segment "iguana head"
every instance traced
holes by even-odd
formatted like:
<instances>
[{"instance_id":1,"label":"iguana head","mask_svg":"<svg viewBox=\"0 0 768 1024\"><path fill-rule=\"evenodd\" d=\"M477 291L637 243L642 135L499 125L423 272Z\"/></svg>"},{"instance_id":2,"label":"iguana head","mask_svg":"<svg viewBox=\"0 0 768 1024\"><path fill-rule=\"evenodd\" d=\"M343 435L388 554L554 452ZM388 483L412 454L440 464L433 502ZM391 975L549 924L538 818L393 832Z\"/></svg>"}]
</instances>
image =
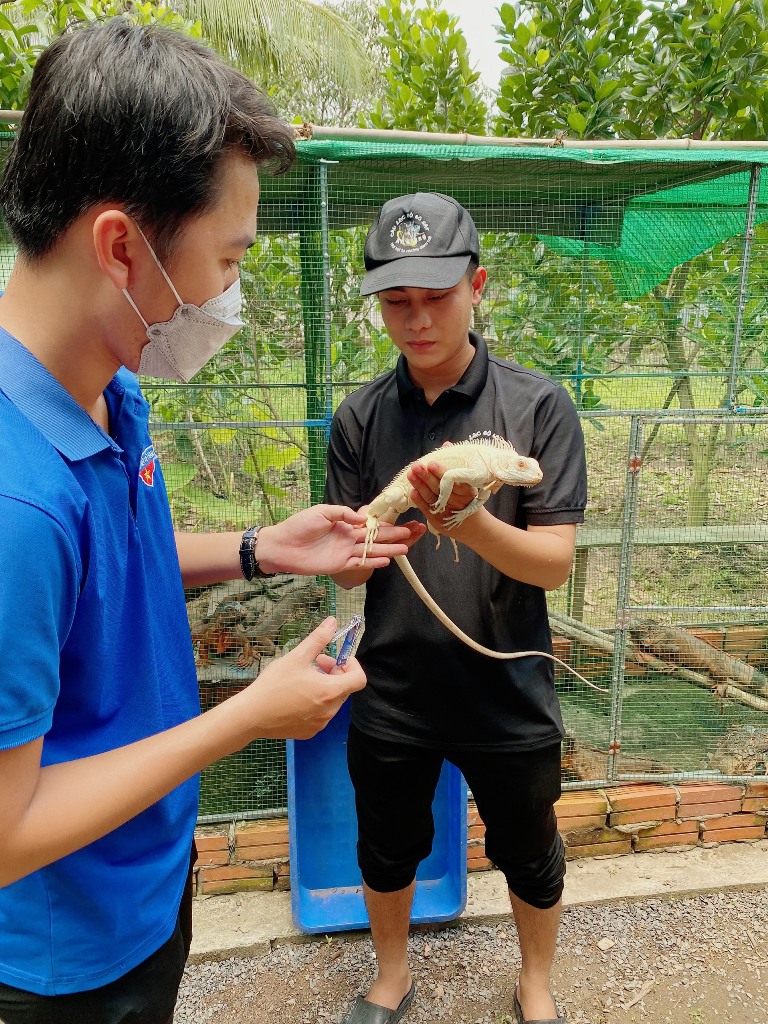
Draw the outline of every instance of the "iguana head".
<instances>
[{"instance_id":1,"label":"iguana head","mask_svg":"<svg viewBox=\"0 0 768 1024\"><path fill-rule=\"evenodd\" d=\"M508 453L500 450L494 459L494 469L497 479L506 484L517 486L532 486L541 481L543 476L540 466L535 459L523 456L511 449Z\"/></svg>"}]
</instances>

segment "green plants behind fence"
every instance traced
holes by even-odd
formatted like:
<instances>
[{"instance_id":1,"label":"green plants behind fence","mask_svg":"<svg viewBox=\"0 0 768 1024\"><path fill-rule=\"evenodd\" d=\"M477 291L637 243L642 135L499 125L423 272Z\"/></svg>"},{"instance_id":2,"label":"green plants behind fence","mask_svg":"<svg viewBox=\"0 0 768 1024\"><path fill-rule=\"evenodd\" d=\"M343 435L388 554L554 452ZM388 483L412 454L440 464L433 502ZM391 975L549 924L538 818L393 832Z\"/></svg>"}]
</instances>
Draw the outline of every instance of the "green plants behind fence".
<instances>
[{"instance_id":1,"label":"green plants behind fence","mask_svg":"<svg viewBox=\"0 0 768 1024\"><path fill-rule=\"evenodd\" d=\"M276 521L322 497L327 428L342 397L395 365L375 299L359 296L364 233L380 205L394 195L427 190L451 194L470 210L480 232L489 285L474 322L494 353L563 381L581 413L587 444L591 498L570 582L550 598L551 622L557 652L597 686L589 689L564 674L557 679L567 730L563 779L573 785L629 778L748 777L765 773L768 744L768 479L768 336L768 148L553 147L430 141L429 136L383 139L360 133L344 138L325 130L298 144L299 160L288 175L263 181L259 239L241 267L246 326L189 386L144 381L175 523L186 530L234 529ZM255 584L235 583L187 594L203 709L227 698L334 608L341 617L359 609L361 594L336 594L328 581L285 576ZM260 740L202 773L203 818L270 814L285 806L285 750L281 742ZM0 289L10 274L15 252L0 220ZM0 166L13 138L0 135Z\"/></svg>"}]
</instances>

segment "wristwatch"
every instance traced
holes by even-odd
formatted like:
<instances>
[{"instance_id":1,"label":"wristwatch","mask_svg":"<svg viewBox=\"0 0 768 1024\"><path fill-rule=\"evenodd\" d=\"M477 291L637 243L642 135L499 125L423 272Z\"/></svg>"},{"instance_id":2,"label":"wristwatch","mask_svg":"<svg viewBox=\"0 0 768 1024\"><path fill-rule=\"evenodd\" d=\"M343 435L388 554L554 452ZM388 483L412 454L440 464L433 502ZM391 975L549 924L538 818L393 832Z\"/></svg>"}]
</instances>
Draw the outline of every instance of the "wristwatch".
<instances>
[{"instance_id":1,"label":"wristwatch","mask_svg":"<svg viewBox=\"0 0 768 1024\"><path fill-rule=\"evenodd\" d=\"M252 526L243 533L239 551L241 569L243 577L248 581L257 578L273 578L277 573L270 573L262 570L255 556L255 552L258 536L261 526Z\"/></svg>"}]
</instances>

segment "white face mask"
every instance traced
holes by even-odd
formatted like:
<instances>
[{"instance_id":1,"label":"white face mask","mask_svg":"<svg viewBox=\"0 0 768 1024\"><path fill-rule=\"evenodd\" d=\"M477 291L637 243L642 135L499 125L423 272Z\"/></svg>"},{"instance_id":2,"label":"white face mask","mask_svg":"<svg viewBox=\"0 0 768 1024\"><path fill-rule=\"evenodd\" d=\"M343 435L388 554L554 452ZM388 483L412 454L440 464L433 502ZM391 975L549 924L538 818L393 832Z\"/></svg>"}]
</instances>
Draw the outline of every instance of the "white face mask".
<instances>
[{"instance_id":1,"label":"white face mask","mask_svg":"<svg viewBox=\"0 0 768 1024\"><path fill-rule=\"evenodd\" d=\"M150 325L144 319L126 288L122 291L144 325L149 342L142 351L138 373L175 381L188 382L221 348L243 325L240 316L242 302L239 278L221 294L206 301L200 306L183 302L144 234L136 225L157 265L179 304L170 320Z\"/></svg>"}]
</instances>

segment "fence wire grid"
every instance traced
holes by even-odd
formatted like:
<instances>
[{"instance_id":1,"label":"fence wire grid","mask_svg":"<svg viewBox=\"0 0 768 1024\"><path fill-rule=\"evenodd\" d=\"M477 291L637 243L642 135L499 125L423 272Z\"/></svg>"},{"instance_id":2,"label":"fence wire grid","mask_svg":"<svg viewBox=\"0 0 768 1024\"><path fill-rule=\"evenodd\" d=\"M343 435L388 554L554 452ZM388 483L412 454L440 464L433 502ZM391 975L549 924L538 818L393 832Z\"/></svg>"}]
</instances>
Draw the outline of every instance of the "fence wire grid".
<instances>
[{"instance_id":1,"label":"fence wire grid","mask_svg":"<svg viewBox=\"0 0 768 1024\"><path fill-rule=\"evenodd\" d=\"M565 150L327 141L298 143L299 158L292 172L263 182L259 240L241 265L245 327L189 385L143 381L176 527L189 530L240 530L252 524L276 522L322 498L328 425L341 398L393 366L397 354L384 329L375 297L360 297L365 233L379 206L393 196L431 190L453 195L477 222L488 283L473 326L485 336L492 352L561 380L577 404L586 437L590 498L570 580L549 598L555 652L594 684L588 687L562 669L555 675L567 732L562 752L565 787L596 786L633 779L744 779L767 774L768 749L768 334L768 150ZM333 610L342 618L362 608L362 592L337 592L328 580L284 575L251 584L241 581L187 592L203 710L227 698ZM260 740L202 772L201 821L280 814L286 806L285 747L278 741ZM0 219L0 290L6 283L16 254ZM13 140L0 135L0 167Z\"/></svg>"}]
</instances>

